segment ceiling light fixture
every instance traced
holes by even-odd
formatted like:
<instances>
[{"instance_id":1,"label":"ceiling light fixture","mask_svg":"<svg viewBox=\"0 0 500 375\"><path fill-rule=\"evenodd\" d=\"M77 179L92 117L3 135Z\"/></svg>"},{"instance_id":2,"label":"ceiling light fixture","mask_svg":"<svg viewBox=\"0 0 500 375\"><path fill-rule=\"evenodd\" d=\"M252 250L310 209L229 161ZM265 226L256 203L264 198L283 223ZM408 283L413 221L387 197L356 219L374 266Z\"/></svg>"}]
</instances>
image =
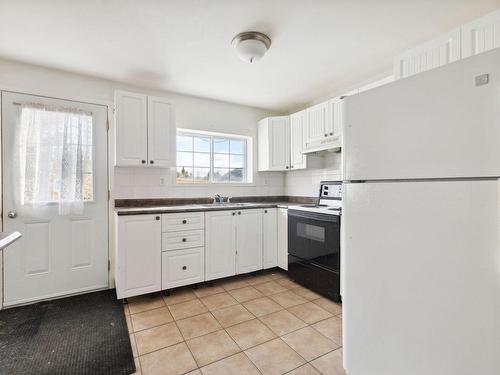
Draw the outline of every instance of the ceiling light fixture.
<instances>
[{"instance_id":1,"label":"ceiling light fixture","mask_svg":"<svg viewBox=\"0 0 500 375\"><path fill-rule=\"evenodd\" d=\"M238 57L242 60L249 63L253 63L261 59L265 54L270 47L271 43L271 39L266 35L262 33L253 31L239 33L233 38L231 43L235 50Z\"/></svg>"}]
</instances>

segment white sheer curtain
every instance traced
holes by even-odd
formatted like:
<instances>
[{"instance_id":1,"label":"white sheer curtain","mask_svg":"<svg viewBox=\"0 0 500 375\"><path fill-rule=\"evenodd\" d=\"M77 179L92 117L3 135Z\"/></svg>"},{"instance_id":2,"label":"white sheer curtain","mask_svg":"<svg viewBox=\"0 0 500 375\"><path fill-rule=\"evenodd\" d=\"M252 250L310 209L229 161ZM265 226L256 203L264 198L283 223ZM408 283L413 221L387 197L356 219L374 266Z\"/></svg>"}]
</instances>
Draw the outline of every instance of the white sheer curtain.
<instances>
[{"instance_id":1,"label":"white sheer curtain","mask_svg":"<svg viewBox=\"0 0 500 375\"><path fill-rule=\"evenodd\" d=\"M19 203L32 209L46 209L48 205L58 204L59 215L78 214L83 213L85 196L89 195L84 186L84 172L90 170L91 177L92 159L92 114L75 109L60 108L37 104L22 104L16 135L17 166L15 168L18 173L16 180L20 182L18 193Z\"/></svg>"}]
</instances>

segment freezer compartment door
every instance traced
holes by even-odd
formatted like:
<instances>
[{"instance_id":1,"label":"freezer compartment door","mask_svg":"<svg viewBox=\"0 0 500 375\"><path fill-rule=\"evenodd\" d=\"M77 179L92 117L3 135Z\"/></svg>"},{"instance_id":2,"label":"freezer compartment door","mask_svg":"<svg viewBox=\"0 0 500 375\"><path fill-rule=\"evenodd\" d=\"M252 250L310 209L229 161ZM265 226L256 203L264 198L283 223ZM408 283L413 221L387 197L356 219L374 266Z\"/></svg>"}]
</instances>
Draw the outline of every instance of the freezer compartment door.
<instances>
[{"instance_id":1,"label":"freezer compartment door","mask_svg":"<svg viewBox=\"0 0 500 375\"><path fill-rule=\"evenodd\" d=\"M500 258L498 242L499 225L498 181L455 181L451 182L401 182L345 184L343 220L345 238L342 250L344 279L343 292L344 365L348 373L354 375L385 375L389 374L422 375L441 375L498 374L500 367Z\"/></svg>"},{"instance_id":2,"label":"freezer compartment door","mask_svg":"<svg viewBox=\"0 0 500 375\"><path fill-rule=\"evenodd\" d=\"M475 56L346 98L343 102L343 140L344 180L368 180L395 179L500 176L500 48L480 55ZM476 87L475 78L487 74L489 83Z\"/></svg>"}]
</instances>

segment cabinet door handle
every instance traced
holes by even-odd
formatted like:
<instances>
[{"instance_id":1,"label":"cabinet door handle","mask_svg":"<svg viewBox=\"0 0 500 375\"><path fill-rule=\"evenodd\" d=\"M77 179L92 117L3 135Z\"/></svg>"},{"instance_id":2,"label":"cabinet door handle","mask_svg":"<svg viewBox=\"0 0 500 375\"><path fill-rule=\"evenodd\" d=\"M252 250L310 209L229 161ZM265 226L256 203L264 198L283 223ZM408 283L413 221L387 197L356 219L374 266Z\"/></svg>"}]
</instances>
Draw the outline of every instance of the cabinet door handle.
<instances>
[{"instance_id":1,"label":"cabinet door handle","mask_svg":"<svg viewBox=\"0 0 500 375\"><path fill-rule=\"evenodd\" d=\"M286 166L286 169L289 169L289 166Z\"/></svg>"},{"instance_id":2,"label":"cabinet door handle","mask_svg":"<svg viewBox=\"0 0 500 375\"><path fill-rule=\"evenodd\" d=\"M187 220L182 220L182 224L186 224L187 222Z\"/></svg>"},{"instance_id":3,"label":"cabinet door handle","mask_svg":"<svg viewBox=\"0 0 500 375\"><path fill-rule=\"evenodd\" d=\"M183 266L182 269L185 270L188 268L185 266Z\"/></svg>"},{"instance_id":4,"label":"cabinet door handle","mask_svg":"<svg viewBox=\"0 0 500 375\"><path fill-rule=\"evenodd\" d=\"M329 133L331 137L333 134L333 132L332 132Z\"/></svg>"},{"instance_id":5,"label":"cabinet door handle","mask_svg":"<svg viewBox=\"0 0 500 375\"><path fill-rule=\"evenodd\" d=\"M141 163L144 164L146 163L146 160L141 160Z\"/></svg>"},{"instance_id":6,"label":"cabinet door handle","mask_svg":"<svg viewBox=\"0 0 500 375\"><path fill-rule=\"evenodd\" d=\"M160 220L160 216L156 216L155 219L156 220Z\"/></svg>"},{"instance_id":7,"label":"cabinet door handle","mask_svg":"<svg viewBox=\"0 0 500 375\"><path fill-rule=\"evenodd\" d=\"M238 211L238 215L241 215L241 211Z\"/></svg>"},{"instance_id":8,"label":"cabinet door handle","mask_svg":"<svg viewBox=\"0 0 500 375\"><path fill-rule=\"evenodd\" d=\"M264 209L264 213L267 213L269 211L265 210Z\"/></svg>"},{"instance_id":9,"label":"cabinet door handle","mask_svg":"<svg viewBox=\"0 0 500 375\"><path fill-rule=\"evenodd\" d=\"M232 213L233 217L236 213L234 212Z\"/></svg>"},{"instance_id":10,"label":"cabinet door handle","mask_svg":"<svg viewBox=\"0 0 500 375\"><path fill-rule=\"evenodd\" d=\"M186 242L188 240L186 238L182 238L182 242Z\"/></svg>"},{"instance_id":11,"label":"cabinet door handle","mask_svg":"<svg viewBox=\"0 0 500 375\"><path fill-rule=\"evenodd\" d=\"M154 160L150 160L150 164L154 164Z\"/></svg>"}]
</instances>

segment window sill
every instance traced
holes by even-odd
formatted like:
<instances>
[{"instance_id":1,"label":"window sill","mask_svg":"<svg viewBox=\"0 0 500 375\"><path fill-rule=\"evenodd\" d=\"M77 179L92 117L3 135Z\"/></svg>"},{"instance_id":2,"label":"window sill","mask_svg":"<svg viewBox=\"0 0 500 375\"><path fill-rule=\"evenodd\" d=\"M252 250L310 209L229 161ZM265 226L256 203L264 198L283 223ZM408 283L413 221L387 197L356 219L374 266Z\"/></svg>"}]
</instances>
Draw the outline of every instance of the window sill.
<instances>
[{"instance_id":1,"label":"window sill","mask_svg":"<svg viewBox=\"0 0 500 375\"><path fill-rule=\"evenodd\" d=\"M175 186L178 187L205 187L214 186L223 187L221 186L228 187L254 187L257 185L254 183L177 183L176 181Z\"/></svg>"}]
</instances>

